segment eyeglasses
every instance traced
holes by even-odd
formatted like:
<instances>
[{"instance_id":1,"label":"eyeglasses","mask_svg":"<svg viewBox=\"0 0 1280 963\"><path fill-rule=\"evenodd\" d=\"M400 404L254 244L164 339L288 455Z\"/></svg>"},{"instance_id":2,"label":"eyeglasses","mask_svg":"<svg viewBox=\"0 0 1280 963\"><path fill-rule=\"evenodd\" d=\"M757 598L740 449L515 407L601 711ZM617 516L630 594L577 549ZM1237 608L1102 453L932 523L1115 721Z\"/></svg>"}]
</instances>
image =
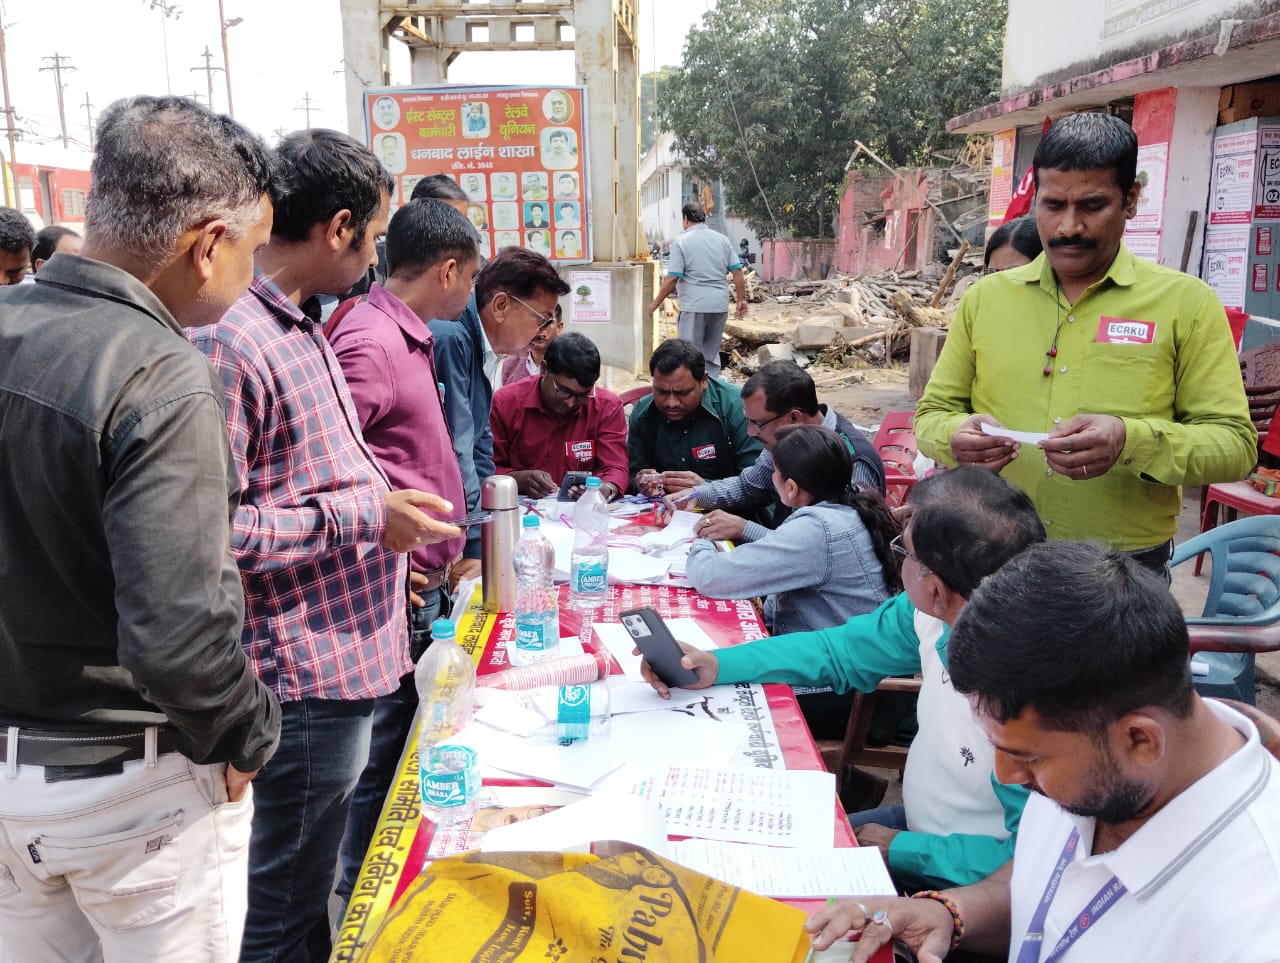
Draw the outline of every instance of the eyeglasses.
<instances>
[{"instance_id":1,"label":"eyeglasses","mask_svg":"<svg viewBox=\"0 0 1280 963\"><path fill-rule=\"evenodd\" d=\"M899 556L904 560L909 558L916 562L919 566L926 567L923 562L906 547L904 541L904 533L900 533L890 541L889 546L893 553Z\"/></svg>"},{"instance_id":2,"label":"eyeglasses","mask_svg":"<svg viewBox=\"0 0 1280 963\"><path fill-rule=\"evenodd\" d=\"M595 386L585 391L575 391L563 386L548 372L546 376L549 380L557 397L566 401L573 399L579 401L583 401L595 398Z\"/></svg>"},{"instance_id":3,"label":"eyeglasses","mask_svg":"<svg viewBox=\"0 0 1280 963\"><path fill-rule=\"evenodd\" d=\"M791 411L787 411L773 417L762 421L758 421L748 418L747 422L758 431L762 430L768 425L786 416Z\"/></svg>"},{"instance_id":4,"label":"eyeglasses","mask_svg":"<svg viewBox=\"0 0 1280 963\"><path fill-rule=\"evenodd\" d=\"M522 299L508 292L508 297L518 302L526 308L539 322L537 332L540 333L556 322L556 318L554 310L550 313L544 315L537 309Z\"/></svg>"}]
</instances>

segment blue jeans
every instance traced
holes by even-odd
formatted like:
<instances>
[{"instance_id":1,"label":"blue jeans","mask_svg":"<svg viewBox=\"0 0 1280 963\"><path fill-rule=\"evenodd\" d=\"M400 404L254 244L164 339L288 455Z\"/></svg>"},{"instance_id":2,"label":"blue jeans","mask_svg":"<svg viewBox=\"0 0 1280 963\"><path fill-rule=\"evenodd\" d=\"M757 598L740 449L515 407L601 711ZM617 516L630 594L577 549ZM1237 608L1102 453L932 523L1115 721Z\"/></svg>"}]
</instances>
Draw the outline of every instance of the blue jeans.
<instances>
[{"instance_id":1,"label":"blue jeans","mask_svg":"<svg viewBox=\"0 0 1280 963\"><path fill-rule=\"evenodd\" d=\"M336 892L343 904L344 913L387 795L397 772L398 763L411 730L418 703L414 676L410 674L402 678L397 691L374 700L372 731L367 764L361 774L352 799L340 850L340 877ZM442 589L424 594L425 606L411 611L411 627L415 640L410 653L416 662L429 643L431 622L440 615L448 601L448 595Z\"/></svg>"},{"instance_id":2,"label":"blue jeans","mask_svg":"<svg viewBox=\"0 0 1280 963\"><path fill-rule=\"evenodd\" d=\"M852 828L856 829L868 824L878 824L892 829L903 830L908 829L905 813L905 808L903 804L896 804L848 814L848 819Z\"/></svg>"},{"instance_id":3,"label":"blue jeans","mask_svg":"<svg viewBox=\"0 0 1280 963\"><path fill-rule=\"evenodd\" d=\"M255 804L249 860L249 905L240 959L242 963L289 963L327 960L331 952L328 904L339 847L352 794L367 759L374 699L339 701L308 699L282 703L282 728L279 749L253 783Z\"/></svg>"}]
</instances>

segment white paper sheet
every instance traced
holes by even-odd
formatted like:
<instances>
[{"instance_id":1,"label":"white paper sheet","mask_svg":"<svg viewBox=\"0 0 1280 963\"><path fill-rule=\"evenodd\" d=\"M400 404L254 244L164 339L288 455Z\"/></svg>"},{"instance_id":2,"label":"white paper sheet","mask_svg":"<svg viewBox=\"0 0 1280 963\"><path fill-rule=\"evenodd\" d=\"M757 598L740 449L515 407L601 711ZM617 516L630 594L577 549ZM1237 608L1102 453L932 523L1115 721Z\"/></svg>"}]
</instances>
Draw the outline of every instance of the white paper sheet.
<instances>
[{"instance_id":1,"label":"white paper sheet","mask_svg":"<svg viewBox=\"0 0 1280 963\"><path fill-rule=\"evenodd\" d=\"M608 570L608 580L610 584L657 584L666 582L669 568L671 563L663 558L647 555L639 551L627 548L611 547L609 551Z\"/></svg>"},{"instance_id":2,"label":"white paper sheet","mask_svg":"<svg viewBox=\"0 0 1280 963\"><path fill-rule=\"evenodd\" d=\"M980 426L982 432L988 436L1005 438L1025 444L1037 444L1048 437L1048 433L1017 431L984 423Z\"/></svg>"},{"instance_id":3,"label":"white paper sheet","mask_svg":"<svg viewBox=\"0 0 1280 963\"><path fill-rule=\"evenodd\" d=\"M826 772L717 769L672 765L630 783L630 793L660 803L671 834L799 848L823 849L834 846L833 802L835 798L835 775ZM637 718L653 719L652 713Z\"/></svg>"},{"instance_id":4,"label":"white paper sheet","mask_svg":"<svg viewBox=\"0 0 1280 963\"><path fill-rule=\"evenodd\" d=\"M615 716L637 712L661 711L684 705L692 705L702 700L702 693L679 688L671 690L671 700L665 700L646 682L636 682L628 681L623 677L614 676L606 683L610 690L610 709Z\"/></svg>"},{"instance_id":5,"label":"white paper sheet","mask_svg":"<svg viewBox=\"0 0 1280 963\"><path fill-rule=\"evenodd\" d=\"M866 895L897 895L879 849L874 847L811 849L792 849L699 839L690 839L670 843L671 859L704 874L764 896L798 898L818 898Z\"/></svg>"},{"instance_id":6,"label":"white paper sheet","mask_svg":"<svg viewBox=\"0 0 1280 963\"><path fill-rule=\"evenodd\" d=\"M682 542L691 541L697 538L695 528L702 516L695 512L680 510L673 512L668 523L663 529L645 534L641 539L647 551L660 551L668 549Z\"/></svg>"},{"instance_id":7,"label":"white paper sheet","mask_svg":"<svg viewBox=\"0 0 1280 963\"><path fill-rule=\"evenodd\" d=\"M619 840L651 849L663 856L667 853L668 843L665 822L659 806L638 798L612 794L599 794L533 819L492 829L485 835L480 847L485 852L505 851L516 852L550 851L567 852L590 852L591 843L602 840Z\"/></svg>"}]
</instances>

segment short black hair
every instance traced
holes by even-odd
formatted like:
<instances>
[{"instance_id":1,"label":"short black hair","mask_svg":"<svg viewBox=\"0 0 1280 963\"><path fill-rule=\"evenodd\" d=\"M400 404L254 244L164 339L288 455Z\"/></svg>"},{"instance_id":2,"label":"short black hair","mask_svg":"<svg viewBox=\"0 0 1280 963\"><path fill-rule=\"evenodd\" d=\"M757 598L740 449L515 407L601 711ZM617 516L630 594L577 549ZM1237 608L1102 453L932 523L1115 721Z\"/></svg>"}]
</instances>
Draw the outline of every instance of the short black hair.
<instances>
[{"instance_id":1,"label":"short black hair","mask_svg":"<svg viewBox=\"0 0 1280 963\"><path fill-rule=\"evenodd\" d=\"M308 129L289 134L282 139L277 149L279 172L272 185L274 212L272 235L286 241L305 241L315 225L328 222L339 210L350 210L355 245L363 243L367 227L381 207L384 196L394 193L395 179L368 149L348 135L329 129Z\"/></svg>"},{"instance_id":2,"label":"short black hair","mask_svg":"<svg viewBox=\"0 0 1280 963\"><path fill-rule=\"evenodd\" d=\"M1025 215L1003 224L994 231L988 239L985 247L983 263L984 267L988 267L992 256L996 251L1005 246L1012 246L1017 252L1032 261L1043 252L1043 245L1033 216Z\"/></svg>"},{"instance_id":3,"label":"short black hair","mask_svg":"<svg viewBox=\"0 0 1280 963\"><path fill-rule=\"evenodd\" d=\"M929 477L914 485L909 499L915 508L910 523L913 554L951 590L968 599L979 584L1026 548L1045 539L1045 529L1027 495L990 470L975 466L965 466Z\"/></svg>"},{"instance_id":4,"label":"short black hair","mask_svg":"<svg viewBox=\"0 0 1280 963\"><path fill-rule=\"evenodd\" d=\"M1030 547L991 576L971 597L955 623L948 646L948 668L956 691L975 697L982 713L1001 723L1019 717L1027 707L1035 710L1045 728L1097 734L1126 713L1157 706L1185 720L1194 707L1185 619L1163 580L1115 549L1089 543L1054 541Z\"/></svg>"},{"instance_id":5,"label":"short black hair","mask_svg":"<svg viewBox=\"0 0 1280 963\"><path fill-rule=\"evenodd\" d=\"M820 409L815 384L811 376L793 361L780 359L765 364L744 383L741 389L741 397L746 398L763 391L766 409L773 414L781 415L794 409L811 416L819 413Z\"/></svg>"},{"instance_id":6,"label":"short black hair","mask_svg":"<svg viewBox=\"0 0 1280 963\"><path fill-rule=\"evenodd\" d=\"M547 258L540 254L518 246L511 246L502 249L487 262L476 277L476 289L475 293L477 308L482 309L490 303L495 295L501 292L527 300L543 289L552 292L557 298L569 293L569 286L560 276Z\"/></svg>"},{"instance_id":7,"label":"short black hair","mask_svg":"<svg viewBox=\"0 0 1280 963\"><path fill-rule=\"evenodd\" d=\"M33 226L25 215L17 209L6 207L0 207L0 250L16 253L26 250L29 254L35 246L36 236Z\"/></svg>"},{"instance_id":8,"label":"short black hair","mask_svg":"<svg viewBox=\"0 0 1280 963\"><path fill-rule=\"evenodd\" d=\"M706 362L701 350L691 342L680 338L672 338L664 341L655 349L649 361L649 368L651 376L657 373L670 375L682 367L687 367L695 380L702 381L706 376Z\"/></svg>"},{"instance_id":9,"label":"short black hair","mask_svg":"<svg viewBox=\"0 0 1280 963\"><path fill-rule=\"evenodd\" d=\"M1042 168L1064 171L1111 170L1122 193L1127 194L1135 182L1138 146L1137 137L1131 126L1120 119L1100 112L1082 112L1062 118L1052 124L1037 146L1032 161L1035 185L1039 187L1039 173Z\"/></svg>"},{"instance_id":10,"label":"short black hair","mask_svg":"<svg viewBox=\"0 0 1280 963\"><path fill-rule=\"evenodd\" d=\"M451 258L464 265L478 258L477 234L470 221L455 209L440 201L429 199L412 200L400 208L390 220L386 238L387 275L412 280L440 261Z\"/></svg>"},{"instance_id":11,"label":"short black hair","mask_svg":"<svg viewBox=\"0 0 1280 963\"><path fill-rule=\"evenodd\" d=\"M430 198L443 201L466 201L470 199L457 182L445 174L435 174L424 177L415 184L412 190L410 200L416 200L424 198Z\"/></svg>"},{"instance_id":12,"label":"short black hair","mask_svg":"<svg viewBox=\"0 0 1280 963\"><path fill-rule=\"evenodd\" d=\"M583 387L593 386L599 378L601 363L599 351L592 341L584 335L576 332L569 332L553 339L547 347L543 361L548 371L554 374L568 375Z\"/></svg>"},{"instance_id":13,"label":"short black hair","mask_svg":"<svg viewBox=\"0 0 1280 963\"><path fill-rule=\"evenodd\" d=\"M691 223L703 223L706 219L706 214L701 205L695 201L688 201L682 207L682 214L683 218Z\"/></svg>"},{"instance_id":14,"label":"short black hair","mask_svg":"<svg viewBox=\"0 0 1280 963\"><path fill-rule=\"evenodd\" d=\"M47 261L56 250L57 246L64 237L71 236L79 238L79 233L62 225L50 225L37 232L35 236L35 243L31 250L31 259L33 263L38 260Z\"/></svg>"}]
</instances>

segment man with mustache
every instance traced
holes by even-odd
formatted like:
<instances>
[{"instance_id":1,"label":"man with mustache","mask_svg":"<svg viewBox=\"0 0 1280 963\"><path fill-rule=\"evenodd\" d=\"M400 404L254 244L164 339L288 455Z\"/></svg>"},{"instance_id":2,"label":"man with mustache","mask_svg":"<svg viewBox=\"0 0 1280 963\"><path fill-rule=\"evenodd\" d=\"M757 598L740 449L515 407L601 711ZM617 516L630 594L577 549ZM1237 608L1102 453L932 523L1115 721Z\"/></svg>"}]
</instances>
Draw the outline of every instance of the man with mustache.
<instances>
[{"instance_id":1,"label":"man with mustache","mask_svg":"<svg viewBox=\"0 0 1280 963\"><path fill-rule=\"evenodd\" d=\"M1243 479L1256 462L1256 434L1249 417L1234 346L1222 306L1208 285L1185 274L1137 259L1121 242L1126 221L1134 215L1140 186L1136 181L1137 138L1127 123L1101 113L1081 113L1057 121L1046 134L1034 154L1036 224L1046 251L1032 263L983 278L962 299L943 351L917 409L915 429L922 452L948 465L975 464L1000 472L1030 495L1052 539L1102 539L1167 577L1167 563L1181 505L1180 487ZM988 433L1005 428L1048 435L1035 446Z\"/></svg>"}]
</instances>

